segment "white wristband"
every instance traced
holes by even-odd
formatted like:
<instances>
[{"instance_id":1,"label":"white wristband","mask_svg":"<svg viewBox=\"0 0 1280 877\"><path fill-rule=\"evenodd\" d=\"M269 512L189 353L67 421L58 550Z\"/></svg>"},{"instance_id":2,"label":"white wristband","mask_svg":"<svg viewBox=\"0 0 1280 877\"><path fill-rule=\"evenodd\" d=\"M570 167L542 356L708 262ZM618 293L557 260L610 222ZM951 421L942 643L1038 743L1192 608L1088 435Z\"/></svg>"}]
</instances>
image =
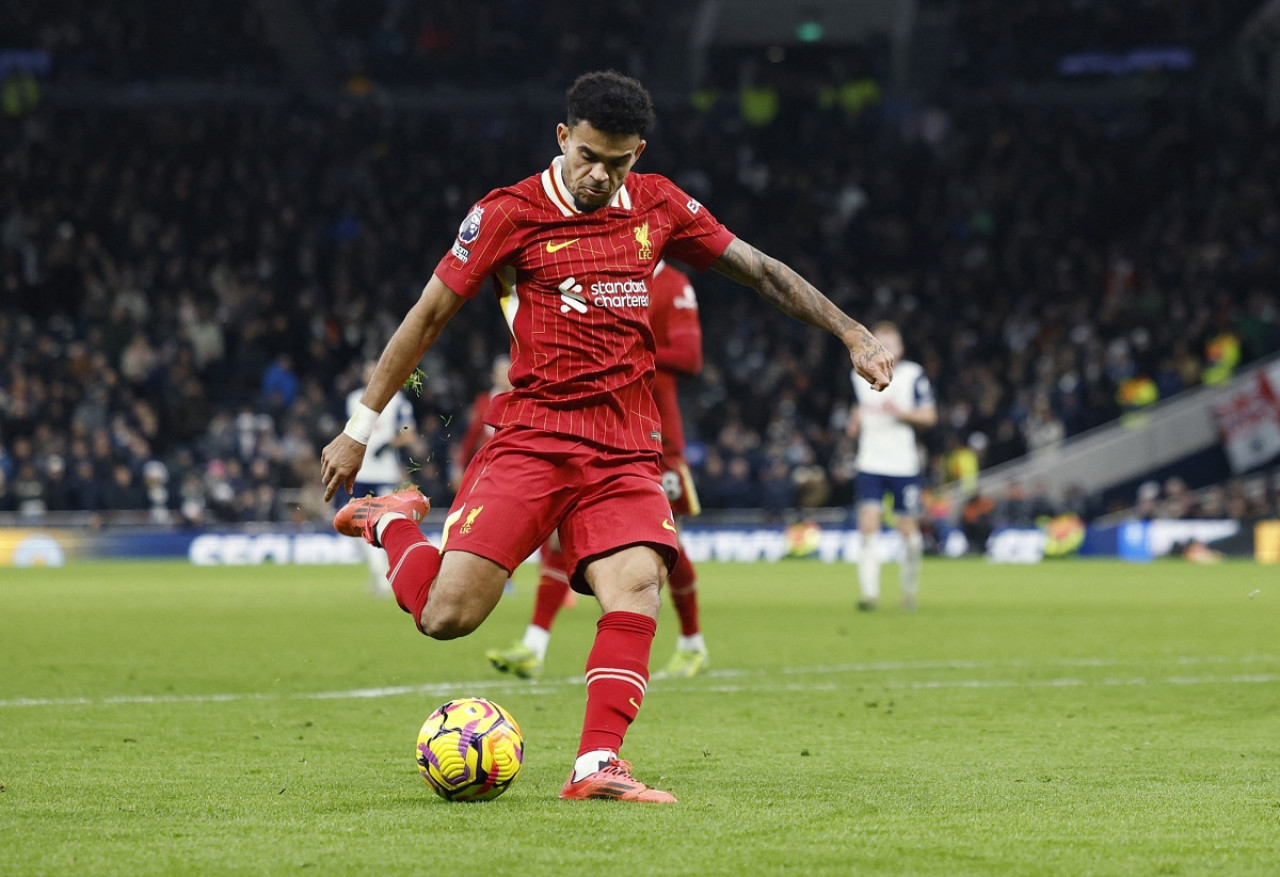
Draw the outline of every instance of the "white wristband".
<instances>
[{"instance_id":1,"label":"white wristband","mask_svg":"<svg viewBox=\"0 0 1280 877\"><path fill-rule=\"evenodd\" d=\"M356 409L347 422L343 430L345 434L361 444L367 445L373 430L379 418L379 413L361 403L357 403Z\"/></svg>"}]
</instances>

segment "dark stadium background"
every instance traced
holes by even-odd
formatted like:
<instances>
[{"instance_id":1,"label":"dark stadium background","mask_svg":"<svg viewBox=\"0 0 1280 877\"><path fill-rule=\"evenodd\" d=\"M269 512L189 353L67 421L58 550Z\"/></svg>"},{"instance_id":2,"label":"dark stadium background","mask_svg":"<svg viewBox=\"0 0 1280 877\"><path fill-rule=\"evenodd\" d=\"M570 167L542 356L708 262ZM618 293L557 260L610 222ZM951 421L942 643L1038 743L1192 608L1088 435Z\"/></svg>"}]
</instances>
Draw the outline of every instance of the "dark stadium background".
<instances>
[{"instance_id":1,"label":"dark stadium background","mask_svg":"<svg viewBox=\"0 0 1280 877\"><path fill-rule=\"evenodd\" d=\"M639 77L655 92L660 119L640 168L670 175L742 237L795 266L859 320L895 319L938 391L941 424L924 436L936 522L955 521L978 473L1067 447L1088 430L1121 429L1207 385L1227 387L1280 350L1280 4L1255 0L1034 0L616 2L269 0L2 3L0 29L0 516L11 525L154 523L185 527L242 522L323 522L317 450L341 427L343 399L415 297L474 199L545 166L566 85L582 71L609 66ZM842 430L851 394L843 350L716 275L696 276L706 336L706 371L683 388L691 461L705 506L777 520L837 519L852 498L852 447ZM1273 456L1240 466L1217 444L1089 488L1028 479L981 486L987 524L1026 524L1045 514L1253 520L1280 515L1280 472ZM441 509L449 505L454 447L507 333L496 307L482 298L463 309L425 360L413 478Z\"/></svg>"}]
</instances>

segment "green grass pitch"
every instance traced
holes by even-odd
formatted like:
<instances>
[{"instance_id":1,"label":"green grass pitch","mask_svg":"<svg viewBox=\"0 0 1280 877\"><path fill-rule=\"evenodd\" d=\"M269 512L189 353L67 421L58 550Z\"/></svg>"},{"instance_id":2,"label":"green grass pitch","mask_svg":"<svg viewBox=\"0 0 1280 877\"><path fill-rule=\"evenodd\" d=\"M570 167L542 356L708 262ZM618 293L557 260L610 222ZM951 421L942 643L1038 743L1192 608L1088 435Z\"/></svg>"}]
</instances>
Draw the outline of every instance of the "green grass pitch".
<instances>
[{"instance_id":1,"label":"green grass pitch","mask_svg":"<svg viewBox=\"0 0 1280 877\"><path fill-rule=\"evenodd\" d=\"M1200 567L1173 560L1144 565L1078 560L1023 567L967 561L928 561L918 614L895 610L892 566L886 571L888 607L873 615L854 612L854 568L808 562L701 565L703 613L714 670L693 680L655 680L624 751L640 777L679 796L678 806L557 801L575 751L585 692L580 679L597 611L590 599L562 613L543 680L534 685L500 677L487 667L482 652L520 636L535 591L530 568L477 634L448 644L426 640L391 602L367 595L362 567L202 568L170 563L84 563L60 569L0 570L0 874L855 874L1272 875L1280 873L1280 570L1243 562ZM461 695L490 696L517 716L528 744L523 773L505 797L483 804L449 804L431 795L412 762L417 728L439 702ZM666 662L677 630L670 607L663 610L653 664Z\"/></svg>"}]
</instances>

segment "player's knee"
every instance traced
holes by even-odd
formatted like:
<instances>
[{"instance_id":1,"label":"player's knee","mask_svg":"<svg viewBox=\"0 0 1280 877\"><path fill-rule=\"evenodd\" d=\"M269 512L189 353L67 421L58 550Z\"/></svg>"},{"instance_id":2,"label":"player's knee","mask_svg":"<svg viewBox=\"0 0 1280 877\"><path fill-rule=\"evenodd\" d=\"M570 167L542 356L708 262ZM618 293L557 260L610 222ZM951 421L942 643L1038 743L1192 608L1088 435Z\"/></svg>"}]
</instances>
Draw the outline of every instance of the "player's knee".
<instances>
[{"instance_id":1,"label":"player's knee","mask_svg":"<svg viewBox=\"0 0 1280 877\"><path fill-rule=\"evenodd\" d=\"M597 585L596 593L604 612L620 609L656 616L661 603L660 588L662 580L656 570L652 575L643 574L615 582L606 587Z\"/></svg>"},{"instance_id":2,"label":"player's knee","mask_svg":"<svg viewBox=\"0 0 1280 877\"><path fill-rule=\"evenodd\" d=\"M638 599L643 602L647 602L652 608L653 612L657 612L661 604L660 590L662 579L655 577L651 579L647 578L638 583L637 592Z\"/></svg>"},{"instance_id":3,"label":"player's knee","mask_svg":"<svg viewBox=\"0 0 1280 877\"><path fill-rule=\"evenodd\" d=\"M655 615L660 604L659 588L668 571L662 557L653 549L647 546L634 546L590 562L584 572L588 584L596 596L604 612L622 610Z\"/></svg>"},{"instance_id":4,"label":"player's knee","mask_svg":"<svg viewBox=\"0 0 1280 877\"><path fill-rule=\"evenodd\" d=\"M445 640L463 637L474 631L487 617L489 608L476 598L474 592L440 587L433 590L420 618L420 628L426 635L435 639Z\"/></svg>"},{"instance_id":5,"label":"player's knee","mask_svg":"<svg viewBox=\"0 0 1280 877\"><path fill-rule=\"evenodd\" d=\"M484 614L469 610L465 605L454 604L446 606L435 606L425 609L421 618L420 630L432 639L445 640L460 638L468 635L476 629L484 619Z\"/></svg>"},{"instance_id":6,"label":"player's knee","mask_svg":"<svg viewBox=\"0 0 1280 877\"><path fill-rule=\"evenodd\" d=\"M487 618L501 597L508 574L503 568L485 559L459 552L446 553L440 571L433 583L427 602L419 621L419 628L429 637L443 640L460 638L472 633Z\"/></svg>"},{"instance_id":7,"label":"player's knee","mask_svg":"<svg viewBox=\"0 0 1280 877\"><path fill-rule=\"evenodd\" d=\"M664 578L656 573L640 577L631 583L629 590L638 597L645 598L660 599L659 594L660 588Z\"/></svg>"}]
</instances>

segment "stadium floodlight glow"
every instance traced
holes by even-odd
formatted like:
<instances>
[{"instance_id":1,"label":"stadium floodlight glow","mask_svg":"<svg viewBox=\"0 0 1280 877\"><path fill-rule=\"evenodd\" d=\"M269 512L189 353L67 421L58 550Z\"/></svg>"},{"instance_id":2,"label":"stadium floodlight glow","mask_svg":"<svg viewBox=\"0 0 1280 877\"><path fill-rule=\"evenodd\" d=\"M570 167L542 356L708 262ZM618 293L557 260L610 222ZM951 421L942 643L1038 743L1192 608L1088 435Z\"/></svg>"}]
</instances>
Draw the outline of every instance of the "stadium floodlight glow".
<instances>
[{"instance_id":1,"label":"stadium floodlight glow","mask_svg":"<svg viewBox=\"0 0 1280 877\"><path fill-rule=\"evenodd\" d=\"M801 42L816 42L821 40L824 35L824 29L820 21L811 19L802 21L798 23L795 29L795 35L797 40Z\"/></svg>"}]
</instances>

